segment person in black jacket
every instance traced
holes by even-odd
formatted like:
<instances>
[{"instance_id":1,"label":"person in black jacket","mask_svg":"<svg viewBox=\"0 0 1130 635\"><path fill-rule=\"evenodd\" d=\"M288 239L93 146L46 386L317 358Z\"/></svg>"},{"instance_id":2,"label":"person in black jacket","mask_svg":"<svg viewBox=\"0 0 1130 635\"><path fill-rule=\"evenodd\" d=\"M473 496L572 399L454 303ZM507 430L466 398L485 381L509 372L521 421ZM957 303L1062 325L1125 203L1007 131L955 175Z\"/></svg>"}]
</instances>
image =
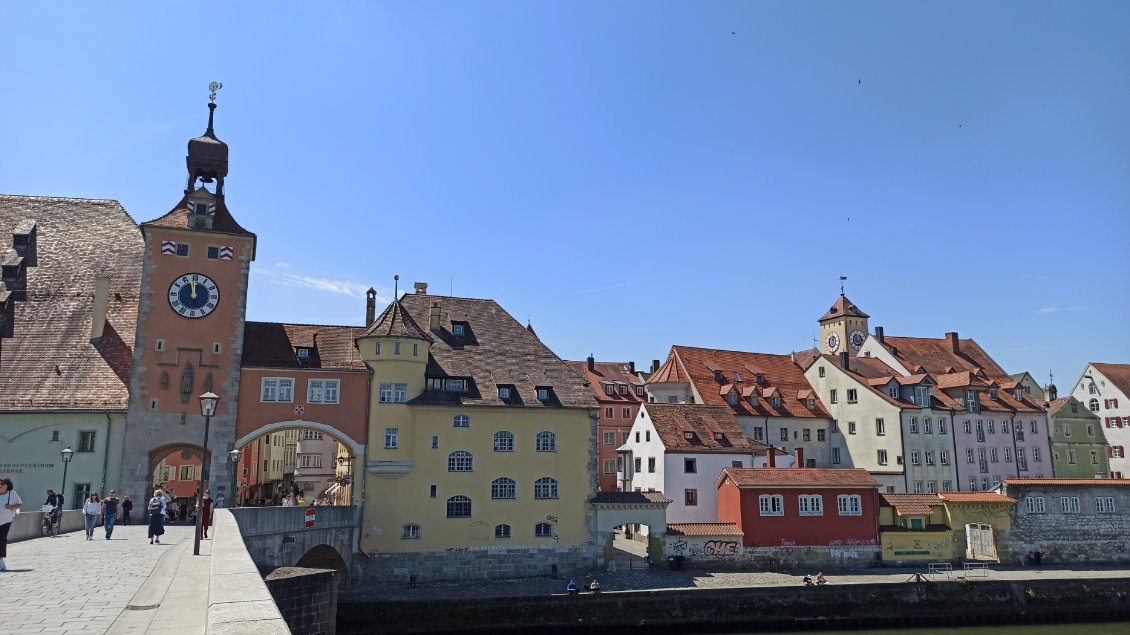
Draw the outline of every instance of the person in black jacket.
<instances>
[{"instance_id":1,"label":"person in black jacket","mask_svg":"<svg viewBox=\"0 0 1130 635\"><path fill-rule=\"evenodd\" d=\"M127 495L123 500L121 505L122 511L122 517L123 525L130 525L130 515L133 505L132 501Z\"/></svg>"}]
</instances>

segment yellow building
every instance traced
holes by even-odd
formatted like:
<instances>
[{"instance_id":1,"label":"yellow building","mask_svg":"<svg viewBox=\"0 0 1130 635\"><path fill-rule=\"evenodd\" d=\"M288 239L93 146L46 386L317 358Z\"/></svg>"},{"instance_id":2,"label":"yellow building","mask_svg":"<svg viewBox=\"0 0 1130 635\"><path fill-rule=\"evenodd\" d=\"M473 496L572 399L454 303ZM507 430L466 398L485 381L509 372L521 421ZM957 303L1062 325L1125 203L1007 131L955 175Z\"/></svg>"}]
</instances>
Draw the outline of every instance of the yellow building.
<instances>
[{"instance_id":1,"label":"yellow building","mask_svg":"<svg viewBox=\"0 0 1130 635\"><path fill-rule=\"evenodd\" d=\"M371 556L364 576L376 580L405 573L420 580L545 575L588 565L594 557L595 522L588 501L596 492L596 402L585 381L494 301L426 296L426 285L417 284L417 292L391 304L356 340L362 358L371 369L369 437L360 550ZM490 559L475 554L489 550Z\"/></svg>"},{"instance_id":2,"label":"yellow building","mask_svg":"<svg viewBox=\"0 0 1130 635\"><path fill-rule=\"evenodd\" d=\"M1011 526L1009 513L1016 500L991 492L944 492L939 494L881 494L880 516L879 520L883 562L889 564L923 561L949 562L963 559L971 561L998 561L1008 555L1003 553Z\"/></svg>"}]
</instances>

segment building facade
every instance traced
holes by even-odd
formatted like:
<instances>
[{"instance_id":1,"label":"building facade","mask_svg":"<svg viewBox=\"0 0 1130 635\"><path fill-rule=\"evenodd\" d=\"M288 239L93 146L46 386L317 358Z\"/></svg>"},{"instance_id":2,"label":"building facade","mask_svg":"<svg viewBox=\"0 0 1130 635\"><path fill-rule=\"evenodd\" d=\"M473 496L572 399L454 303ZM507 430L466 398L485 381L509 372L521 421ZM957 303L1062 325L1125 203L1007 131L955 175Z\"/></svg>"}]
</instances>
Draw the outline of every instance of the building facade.
<instances>
[{"instance_id":1,"label":"building facade","mask_svg":"<svg viewBox=\"0 0 1130 635\"><path fill-rule=\"evenodd\" d=\"M1109 456L1112 452L1105 435L1099 416L1090 411L1086 406L1073 396L1053 400L1045 405L1052 434L1051 443L1054 476L1061 479L1110 478Z\"/></svg>"},{"instance_id":2,"label":"building facade","mask_svg":"<svg viewBox=\"0 0 1130 635\"><path fill-rule=\"evenodd\" d=\"M590 355L584 362L568 362L569 366L587 381L598 403L598 463L600 470L597 490L605 492L619 491L617 481L617 448L624 444L639 412L639 408L646 398L643 378L635 371L635 362L598 362Z\"/></svg>"},{"instance_id":3,"label":"building facade","mask_svg":"<svg viewBox=\"0 0 1130 635\"><path fill-rule=\"evenodd\" d=\"M1089 410L1100 418L1109 448L1108 454L1110 474L1114 478L1130 478L1130 461L1127 457L1126 451L1130 444L1130 364L1089 363L1073 386L1071 395L1087 406Z\"/></svg>"},{"instance_id":4,"label":"building facade","mask_svg":"<svg viewBox=\"0 0 1130 635\"><path fill-rule=\"evenodd\" d=\"M1010 545L1012 559L1019 563L1029 562L1038 551L1042 563L1057 564L1108 563L1130 563L1130 552L1126 549L1130 531L1130 479L1093 479L1005 479L1001 488L1003 494L1017 501L1012 515Z\"/></svg>"}]
</instances>

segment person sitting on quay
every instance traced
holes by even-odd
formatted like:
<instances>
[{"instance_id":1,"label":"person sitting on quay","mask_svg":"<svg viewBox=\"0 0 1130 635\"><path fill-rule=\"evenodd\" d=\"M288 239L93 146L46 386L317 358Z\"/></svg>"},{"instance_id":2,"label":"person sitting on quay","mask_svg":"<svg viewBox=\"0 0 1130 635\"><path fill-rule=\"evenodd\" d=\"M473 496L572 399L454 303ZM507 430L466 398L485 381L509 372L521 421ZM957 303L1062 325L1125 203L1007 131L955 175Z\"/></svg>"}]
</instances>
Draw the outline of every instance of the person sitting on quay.
<instances>
[{"instance_id":1,"label":"person sitting on quay","mask_svg":"<svg viewBox=\"0 0 1130 635\"><path fill-rule=\"evenodd\" d=\"M578 588L574 581L571 579L567 585L566 590L569 595L578 595Z\"/></svg>"},{"instance_id":2,"label":"person sitting on quay","mask_svg":"<svg viewBox=\"0 0 1130 635\"><path fill-rule=\"evenodd\" d=\"M588 587L590 592L595 593L600 593L600 584L595 578Z\"/></svg>"},{"instance_id":3,"label":"person sitting on quay","mask_svg":"<svg viewBox=\"0 0 1130 635\"><path fill-rule=\"evenodd\" d=\"M824 574L821 572L817 572L815 579L815 585L823 585L827 583Z\"/></svg>"}]
</instances>

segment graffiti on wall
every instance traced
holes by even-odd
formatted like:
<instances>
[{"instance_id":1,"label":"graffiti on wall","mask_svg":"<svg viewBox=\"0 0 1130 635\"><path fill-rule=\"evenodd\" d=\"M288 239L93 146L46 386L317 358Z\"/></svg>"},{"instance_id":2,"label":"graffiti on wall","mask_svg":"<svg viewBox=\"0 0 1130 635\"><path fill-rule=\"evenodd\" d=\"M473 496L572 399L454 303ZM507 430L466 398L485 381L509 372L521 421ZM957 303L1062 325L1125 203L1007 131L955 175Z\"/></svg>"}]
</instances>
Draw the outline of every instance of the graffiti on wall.
<instances>
[{"instance_id":1,"label":"graffiti on wall","mask_svg":"<svg viewBox=\"0 0 1130 635\"><path fill-rule=\"evenodd\" d=\"M736 554L738 545L737 541L731 541L711 540L704 543L703 554L709 556L732 556Z\"/></svg>"},{"instance_id":2,"label":"graffiti on wall","mask_svg":"<svg viewBox=\"0 0 1130 635\"><path fill-rule=\"evenodd\" d=\"M952 545L945 535L936 533L926 533L884 532L882 536L883 560L948 559L953 557L953 550Z\"/></svg>"}]
</instances>

